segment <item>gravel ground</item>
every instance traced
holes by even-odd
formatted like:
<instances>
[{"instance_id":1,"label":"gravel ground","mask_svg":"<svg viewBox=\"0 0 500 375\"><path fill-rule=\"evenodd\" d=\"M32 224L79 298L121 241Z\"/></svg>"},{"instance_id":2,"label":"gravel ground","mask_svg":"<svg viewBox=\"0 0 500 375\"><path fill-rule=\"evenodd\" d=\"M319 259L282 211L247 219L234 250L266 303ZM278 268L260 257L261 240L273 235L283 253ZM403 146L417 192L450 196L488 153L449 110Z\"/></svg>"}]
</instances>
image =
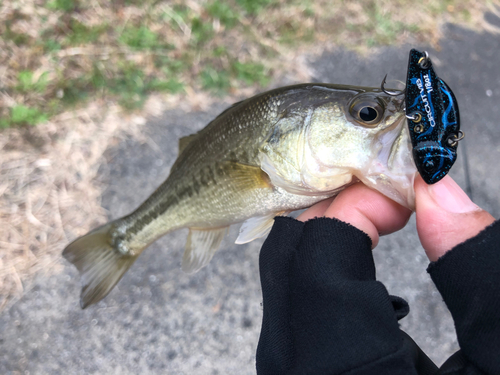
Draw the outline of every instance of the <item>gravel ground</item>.
<instances>
[{"instance_id":1,"label":"gravel ground","mask_svg":"<svg viewBox=\"0 0 500 375\"><path fill-rule=\"evenodd\" d=\"M79 286L76 269L62 261L63 273L38 275L34 287L19 301L0 316L0 374L166 374L255 374L255 354L262 316L261 297L258 269L258 255L262 240L239 246L233 245L238 228L233 228L209 266L191 277L180 272L180 263L187 230L170 233L150 247L139 259L109 296L95 306L82 311L78 306ZM498 124L500 89L500 37L492 34L479 34L449 25L437 51L424 45L377 49L366 59L342 50L331 51L309 60L315 72L314 81L361 85L378 85L386 73L392 78L404 80L408 53L411 47L428 50L439 74L453 89L459 101L466 140L461 146L459 159L451 174L464 187L464 143L470 165L474 200L499 218L500 213L498 190L500 182L500 129ZM452 320L426 272L427 262L415 231L415 223L412 219L404 230L383 238L375 252L378 276L391 293L407 299L412 309L410 315L402 321L402 326L439 365L458 348ZM161 119L151 120L145 127L146 134L160 147L161 153L147 145L128 140L109 150L105 175L109 176L109 187L103 196L103 206L108 209L112 219L127 213L140 203L165 179L177 153L177 139L201 128L228 105L220 103L207 112L187 113L177 110L166 112Z\"/></svg>"}]
</instances>

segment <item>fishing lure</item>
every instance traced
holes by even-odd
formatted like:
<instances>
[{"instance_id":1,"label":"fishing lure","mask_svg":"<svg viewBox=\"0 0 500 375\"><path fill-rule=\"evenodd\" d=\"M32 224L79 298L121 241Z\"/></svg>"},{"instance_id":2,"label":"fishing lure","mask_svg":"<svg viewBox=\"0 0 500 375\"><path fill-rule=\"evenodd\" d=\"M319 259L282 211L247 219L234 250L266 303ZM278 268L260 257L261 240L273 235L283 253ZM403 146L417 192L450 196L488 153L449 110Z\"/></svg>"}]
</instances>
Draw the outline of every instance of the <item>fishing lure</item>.
<instances>
[{"instance_id":1,"label":"fishing lure","mask_svg":"<svg viewBox=\"0 0 500 375\"><path fill-rule=\"evenodd\" d=\"M413 150L413 157L418 171L427 184L434 184L444 177L457 159L457 150L458 142L464 137L464 133L460 130L460 120L458 104L453 92L445 82L437 76L432 66L432 62L426 51L422 52L413 49L410 51L405 92L406 114Z\"/></svg>"},{"instance_id":2,"label":"fishing lure","mask_svg":"<svg viewBox=\"0 0 500 375\"><path fill-rule=\"evenodd\" d=\"M457 150L458 142L464 138L464 133L460 129L460 118L457 100L448 85L436 75L427 52L422 52L412 49L410 52L405 90L401 92L388 91L384 86L386 82L387 74L382 83L381 88L384 93L394 96L405 95L405 109L413 151L413 158L418 171L427 184L434 184L444 177L457 159Z\"/></svg>"}]
</instances>

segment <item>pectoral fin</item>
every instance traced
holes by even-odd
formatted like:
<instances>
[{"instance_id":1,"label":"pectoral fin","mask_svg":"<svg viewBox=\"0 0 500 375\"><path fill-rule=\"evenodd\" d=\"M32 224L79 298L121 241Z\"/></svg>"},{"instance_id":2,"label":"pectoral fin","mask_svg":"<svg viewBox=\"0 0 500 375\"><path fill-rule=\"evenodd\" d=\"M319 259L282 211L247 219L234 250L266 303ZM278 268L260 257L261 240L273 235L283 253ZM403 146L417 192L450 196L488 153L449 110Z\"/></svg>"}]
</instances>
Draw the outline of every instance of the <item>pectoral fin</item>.
<instances>
[{"instance_id":1,"label":"pectoral fin","mask_svg":"<svg viewBox=\"0 0 500 375\"><path fill-rule=\"evenodd\" d=\"M246 190L260 188L271 188L272 186L270 182L269 177L260 167L233 162L228 161L221 164L230 179L232 186L239 190Z\"/></svg>"},{"instance_id":2,"label":"pectoral fin","mask_svg":"<svg viewBox=\"0 0 500 375\"><path fill-rule=\"evenodd\" d=\"M192 273L196 272L208 264L219 247L224 237L228 230L228 226L223 228L211 229L194 229L190 228L186 244L182 262L182 270L187 273Z\"/></svg>"},{"instance_id":3,"label":"pectoral fin","mask_svg":"<svg viewBox=\"0 0 500 375\"><path fill-rule=\"evenodd\" d=\"M237 244L242 244L250 242L255 239L262 237L268 234L271 229L274 222L274 218L281 215L286 214L286 211L281 211L283 212L274 213L270 215L253 217L245 221L240 228L239 235L235 242Z\"/></svg>"}]
</instances>

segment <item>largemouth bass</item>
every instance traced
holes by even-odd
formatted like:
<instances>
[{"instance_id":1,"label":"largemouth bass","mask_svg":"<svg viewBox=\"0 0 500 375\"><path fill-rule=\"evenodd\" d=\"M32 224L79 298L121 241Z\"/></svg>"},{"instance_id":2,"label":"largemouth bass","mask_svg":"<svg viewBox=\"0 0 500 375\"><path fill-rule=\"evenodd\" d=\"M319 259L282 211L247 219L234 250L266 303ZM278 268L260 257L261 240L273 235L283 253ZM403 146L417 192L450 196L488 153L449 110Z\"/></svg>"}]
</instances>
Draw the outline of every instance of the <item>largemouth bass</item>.
<instances>
[{"instance_id":1,"label":"largemouth bass","mask_svg":"<svg viewBox=\"0 0 500 375\"><path fill-rule=\"evenodd\" d=\"M414 208L413 182L416 170L411 155L411 145L401 98L388 95L378 88L358 87L328 84L301 84L271 90L235 104L223 112L198 133L180 139L178 156L167 179L142 205L129 215L106 224L77 239L66 247L63 256L75 265L81 274L82 289L80 303L82 308L97 302L106 296L146 247L168 232L187 227L189 231L181 268L187 272L196 272L210 261L231 224L244 222L236 243L245 243L268 234L275 216L308 207L317 202L333 196L350 184L359 180L406 207Z\"/></svg>"}]
</instances>

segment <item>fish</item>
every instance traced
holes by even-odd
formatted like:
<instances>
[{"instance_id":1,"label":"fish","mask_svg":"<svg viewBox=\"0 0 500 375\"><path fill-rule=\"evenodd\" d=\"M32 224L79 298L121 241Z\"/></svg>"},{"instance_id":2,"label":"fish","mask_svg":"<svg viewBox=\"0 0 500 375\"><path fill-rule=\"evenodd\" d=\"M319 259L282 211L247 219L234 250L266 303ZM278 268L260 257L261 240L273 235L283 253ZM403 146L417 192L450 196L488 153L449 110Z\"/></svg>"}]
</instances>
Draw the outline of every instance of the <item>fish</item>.
<instances>
[{"instance_id":1,"label":"fish","mask_svg":"<svg viewBox=\"0 0 500 375\"><path fill-rule=\"evenodd\" d=\"M389 95L379 88L317 83L304 83L263 92L229 107L201 130L179 140L179 153L166 180L132 213L95 229L71 242L63 251L63 256L79 270L82 285L80 304L83 309L98 302L108 294L145 248L166 233L182 228L190 228L181 265L184 272L193 273L207 265L219 247L230 225L243 222L236 243L243 244L268 234L276 216L288 214L334 196L351 184L360 181L406 207L414 208L415 200L413 186L416 170L412 157L412 148L405 116L403 99Z\"/></svg>"}]
</instances>

